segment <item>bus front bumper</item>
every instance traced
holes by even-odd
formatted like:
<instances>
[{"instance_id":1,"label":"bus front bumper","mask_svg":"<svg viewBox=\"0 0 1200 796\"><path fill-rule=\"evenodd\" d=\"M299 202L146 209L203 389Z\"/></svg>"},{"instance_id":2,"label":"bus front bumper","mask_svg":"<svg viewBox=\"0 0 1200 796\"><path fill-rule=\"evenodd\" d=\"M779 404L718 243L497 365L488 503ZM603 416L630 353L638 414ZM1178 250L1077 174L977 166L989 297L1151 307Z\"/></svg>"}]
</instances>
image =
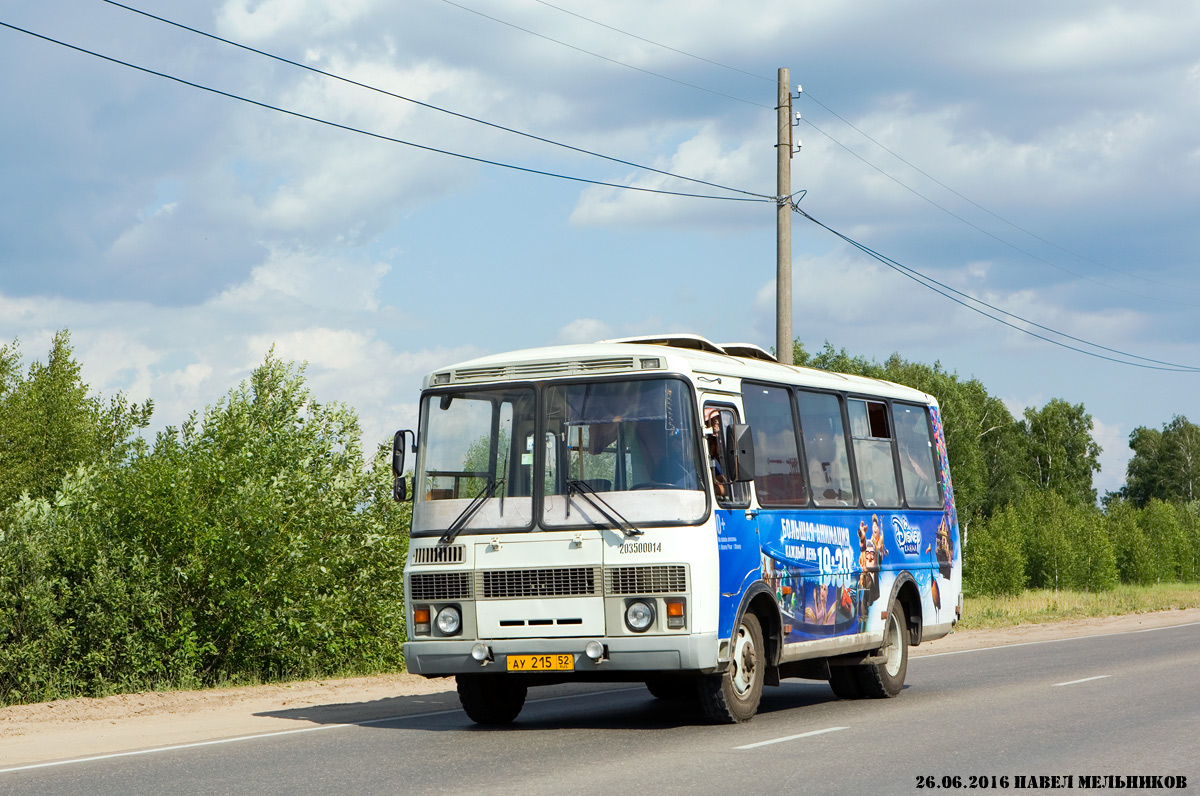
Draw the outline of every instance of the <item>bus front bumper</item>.
<instances>
[{"instance_id":1,"label":"bus front bumper","mask_svg":"<svg viewBox=\"0 0 1200 796\"><path fill-rule=\"evenodd\" d=\"M570 654L574 660L574 670L554 673L569 676L573 672L577 674L602 675L608 672L713 672L717 666L718 639L716 633L634 637L472 640L450 640L410 641L404 645L405 664L410 673L429 676L502 672L507 670L508 655L543 655ZM584 653L589 641L600 641L608 655L595 662ZM472 656L472 649L479 644L487 645L492 657L481 663Z\"/></svg>"}]
</instances>

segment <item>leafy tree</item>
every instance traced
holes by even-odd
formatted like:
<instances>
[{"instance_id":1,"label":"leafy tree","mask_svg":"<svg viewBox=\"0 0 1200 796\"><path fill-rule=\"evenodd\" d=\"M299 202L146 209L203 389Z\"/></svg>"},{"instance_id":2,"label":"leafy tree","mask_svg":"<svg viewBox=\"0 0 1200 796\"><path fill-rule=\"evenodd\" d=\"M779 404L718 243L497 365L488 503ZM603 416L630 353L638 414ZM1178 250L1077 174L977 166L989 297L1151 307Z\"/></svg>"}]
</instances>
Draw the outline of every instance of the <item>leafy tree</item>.
<instances>
[{"instance_id":1,"label":"leafy tree","mask_svg":"<svg viewBox=\"0 0 1200 796\"><path fill-rule=\"evenodd\" d=\"M1010 507L999 511L989 518L976 521L965 538L963 552L964 592L975 595L1017 595L1026 587L1026 561L1020 532L1014 512Z\"/></svg>"},{"instance_id":2,"label":"leafy tree","mask_svg":"<svg viewBox=\"0 0 1200 796\"><path fill-rule=\"evenodd\" d=\"M1178 514L1181 528L1186 544L1184 557L1180 564L1180 579L1186 582L1193 582L1200 581L1200 501L1193 501L1178 507Z\"/></svg>"},{"instance_id":3,"label":"leafy tree","mask_svg":"<svg viewBox=\"0 0 1200 796\"><path fill-rule=\"evenodd\" d=\"M1144 533L1151 550L1156 579L1162 581L1184 581L1187 563L1191 556L1188 540L1184 533L1175 505L1156 499L1152 499L1138 514L1138 523Z\"/></svg>"},{"instance_id":4,"label":"leafy tree","mask_svg":"<svg viewBox=\"0 0 1200 796\"><path fill-rule=\"evenodd\" d=\"M1155 582L1157 575L1153 552L1144 532L1138 522L1138 509L1127 501L1119 500L1110 503L1106 517L1109 537L1114 550L1119 575L1121 582L1138 585L1143 585Z\"/></svg>"},{"instance_id":5,"label":"leafy tree","mask_svg":"<svg viewBox=\"0 0 1200 796\"><path fill-rule=\"evenodd\" d=\"M364 465L356 416L343 405L317 403L305 387L301 369L269 356L248 380L204 413L159 434L153 447L134 445L68 472L50 498L25 494L0 513L0 703L162 686L392 669L400 666L404 633L402 574L410 509L391 501L390 445L381 445L369 465Z\"/></svg>"},{"instance_id":6,"label":"leafy tree","mask_svg":"<svg viewBox=\"0 0 1200 796\"><path fill-rule=\"evenodd\" d=\"M390 470L381 452L370 469L364 468L356 416L344 405L316 403L305 387L301 370L270 355L248 380L198 418L158 435L153 451L133 459L121 493L112 495L115 532L152 550L165 579L166 602L176 611L169 624L179 648L195 645L205 680L249 672L265 677L360 667L398 666L403 633L402 568L407 540L398 525L384 525L396 515L377 506L390 498Z\"/></svg>"},{"instance_id":7,"label":"leafy tree","mask_svg":"<svg viewBox=\"0 0 1200 796\"><path fill-rule=\"evenodd\" d=\"M1146 506L1153 499L1175 502L1189 502L1200 499L1200 427L1190 422L1184 416L1176 416L1164 425L1161 431L1140 426L1131 433L1129 444L1133 454L1127 466L1126 484L1119 493L1138 506Z\"/></svg>"},{"instance_id":8,"label":"leafy tree","mask_svg":"<svg viewBox=\"0 0 1200 796\"><path fill-rule=\"evenodd\" d=\"M1035 588L1099 591L1114 588L1118 581L1115 553L1105 531L1103 516L1094 505L1073 502L1054 490L1028 491L1011 509L1020 528L1027 562L1028 584Z\"/></svg>"},{"instance_id":9,"label":"leafy tree","mask_svg":"<svg viewBox=\"0 0 1200 796\"><path fill-rule=\"evenodd\" d=\"M1101 449L1091 436L1093 421L1082 404L1072 404L1060 399L1052 399L1042 409L1026 408L1023 419L1018 425L1027 453L1024 459L1023 475L1035 489L1054 491L1077 503L1091 505L1097 500L1092 477L1099 469L1098 459Z\"/></svg>"},{"instance_id":10,"label":"leafy tree","mask_svg":"<svg viewBox=\"0 0 1200 796\"><path fill-rule=\"evenodd\" d=\"M73 357L68 332L62 331L55 335L46 363L34 362L24 377L20 372L19 342L0 347L0 506L6 506L24 492L35 498L52 496L65 475L81 465L126 456L138 442L130 438L135 430L147 426L153 409L150 400L143 405L129 404L119 395L106 404L90 393L80 376L80 367Z\"/></svg>"}]
</instances>

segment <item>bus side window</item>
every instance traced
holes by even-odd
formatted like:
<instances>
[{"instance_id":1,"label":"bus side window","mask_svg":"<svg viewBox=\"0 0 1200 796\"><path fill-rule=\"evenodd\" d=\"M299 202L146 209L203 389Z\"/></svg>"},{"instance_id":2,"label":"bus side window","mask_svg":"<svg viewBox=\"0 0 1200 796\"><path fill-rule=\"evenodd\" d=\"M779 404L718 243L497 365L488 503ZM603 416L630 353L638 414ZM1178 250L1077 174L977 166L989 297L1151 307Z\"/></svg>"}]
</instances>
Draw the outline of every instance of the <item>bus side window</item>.
<instances>
[{"instance_id":1,"label":"bus side window","mask_svg":"<svg viewBox=\"0 0 1200 796\"><path fill-rule=\"evenodd\" d=\"M806 505L808 501L804 469L801 465L791 398L788 390L783 387L771 387L755 384L743 384L743 400L747 421L752 430L756 459L754 485L760 504L792 507Z\"/></svg>"},{"instance_id":2,"label":"bus side window","mask_svg":"<svg viewBox=\"0 0 1200 796\"><path fill-rule=\"evenodd\" d=\"M815 506L845 506L857 504L851 477L840 400L837 395L800 390L796 392L810 484Z\"/></svg>"},{"instance_id":3,"label":"bus side window","mask_svg":"<svg viewBox=\"0 0 1200 796\"><path fill-rule=\"evenodd\" d=\"M864 503L868 506L894 507L899 505L899 492L896 474L887 404L882 402L851 399L848 405L860 491Z\"/></svg>"},{"instance_id":4,"label":"bus side window","mask_svg":"<svg viewBox=\"0 0 1200 796\"><path fill-rule=\"evenodd\" d=\"M893 413L902 478L907 504L915 508L937 508L941 506L930 423L925 407L900 404L893 404Z\"/></svg>"}]
</instances>

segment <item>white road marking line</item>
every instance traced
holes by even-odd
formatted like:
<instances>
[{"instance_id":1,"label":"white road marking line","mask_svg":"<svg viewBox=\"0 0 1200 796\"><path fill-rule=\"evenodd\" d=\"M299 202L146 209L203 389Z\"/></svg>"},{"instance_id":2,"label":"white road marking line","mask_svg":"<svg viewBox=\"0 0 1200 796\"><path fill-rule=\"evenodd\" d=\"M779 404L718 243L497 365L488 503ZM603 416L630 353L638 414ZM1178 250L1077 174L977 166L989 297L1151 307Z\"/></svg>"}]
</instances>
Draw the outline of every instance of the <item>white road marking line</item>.
<instances>
[{"instance_id":1,"label":"white road marking line","mask_svg":"<svg viewBox=\"0 0 1200 796\"><path fill-rule=\"evenodd\" d=\"M1146 633L1167 630L1200 626L1200 622L1190 623L1108 633L1024 642L936 653L914 655L910 657L910 664L916 661L938 657L1003 650L1026 646L1065 642L1139 633Z\"/></svg>"},{"instance_id":2,"label":"white road marking line","mask_svg":"<svg viewBox=\"0 0 1200 796\"><path fill-rule=\"evenodd\" d=\"M24 765L0 769L0 774L43 768L62 766L119 758L145 755L224 744L243 742L289 735L358 726L365 726L409 719L424 718L463 713L461 708L396 716L359 721L321 725L228 738L106 754L81 758ZM574 694L530 700L528 704L594 696L598 693L609 694L640 690L640 688L622 688L581 694Z\"/></svg>"},{"instance_id":3,"label":"white road marking line","mask_svg":"<svg viewBox=\"0 0 1200 796\"><path fill-rule=\"evenodd\" d=\"M1107 678L1111 675L1101 675L1077 680L1053 684L1053 687L1072 685Z\"/></svg>"},{"instance_id":4,"label":"white road marking line","mask_svg":"<svg viewBox=\"0 0 1200 796\"><path fill-rule=\"evenodd\" d=\"M733 747L738 750L750 749L819 735L832 732L848 729L847 727L832 727L824 729L812 731L805 733L778 738L746 745Z\"/></svg>"}]
</instances>

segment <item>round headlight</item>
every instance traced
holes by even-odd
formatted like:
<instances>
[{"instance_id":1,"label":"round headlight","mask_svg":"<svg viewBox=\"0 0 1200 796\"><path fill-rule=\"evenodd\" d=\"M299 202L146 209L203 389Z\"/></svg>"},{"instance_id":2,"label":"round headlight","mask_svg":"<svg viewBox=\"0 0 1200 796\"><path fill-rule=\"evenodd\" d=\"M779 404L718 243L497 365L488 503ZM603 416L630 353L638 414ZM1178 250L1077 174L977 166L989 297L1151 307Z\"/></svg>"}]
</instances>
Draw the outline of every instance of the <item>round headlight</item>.
<instances>
[{"instance_id":1,"label":"round headlight","mask_svg":"<svg viewBox=\"0 0 1200 796\"><path fill-rule=\"evenodd\" d=\"M436 623L439 630L443 635L449 636L458 634L461 629L461 616L459 610L453 606L448 606L441 609L438 613L436 619Z\"/></svg>"},{"instance_id":2,"label":"round headlight","mask_svg":"<svg viewBox=\"0 0 1200 796\"><path fill-rule=\"evenodd\" d=\"M625 623L630 630L640 633L649 629L654 624L655 614L653 607L645 601L637 600L627 604L625 614Z\"/></svg>"}]
</instances>

